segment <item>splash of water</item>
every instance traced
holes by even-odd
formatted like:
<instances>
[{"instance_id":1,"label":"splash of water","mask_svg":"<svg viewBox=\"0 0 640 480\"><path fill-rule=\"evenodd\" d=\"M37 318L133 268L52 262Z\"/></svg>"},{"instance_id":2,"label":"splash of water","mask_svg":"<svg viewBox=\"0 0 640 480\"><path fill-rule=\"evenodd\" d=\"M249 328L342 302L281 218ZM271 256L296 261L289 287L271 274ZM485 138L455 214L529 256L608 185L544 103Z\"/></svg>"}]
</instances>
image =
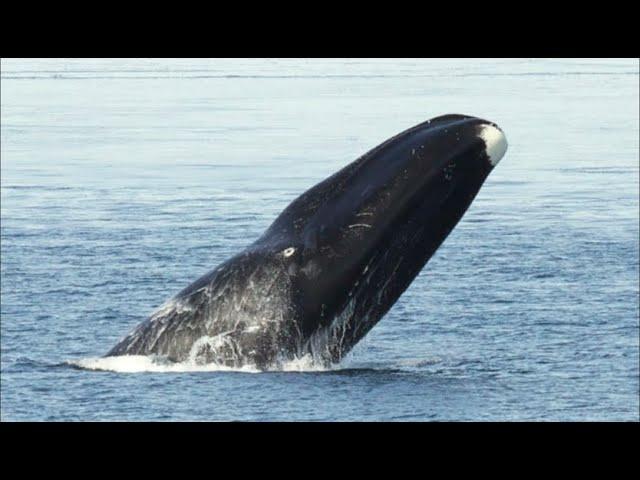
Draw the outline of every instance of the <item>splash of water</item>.
<instances>
[{"instance_id":1,"label":"splash of water","mask_svg":"<svg viewBox=\"0 0 640 480\"><path fill-rule=\"evenodd\" d=\"M173 362L162 356L152 355L148 356L140 355L121 355L123 356L99 357L93 357L67 361L66 364L88 370L101 371L109 371L121 373L140 373L144 372L167 373L194 372L229 372L260 373L266 371L301 372L331 371L333 368L317 362L309 355L291 360L281 361L263 371L252 365L244 365L240 367L232 367L217 363L204 363L193 357L183 362Z\"/></svg>"}]
</instances>

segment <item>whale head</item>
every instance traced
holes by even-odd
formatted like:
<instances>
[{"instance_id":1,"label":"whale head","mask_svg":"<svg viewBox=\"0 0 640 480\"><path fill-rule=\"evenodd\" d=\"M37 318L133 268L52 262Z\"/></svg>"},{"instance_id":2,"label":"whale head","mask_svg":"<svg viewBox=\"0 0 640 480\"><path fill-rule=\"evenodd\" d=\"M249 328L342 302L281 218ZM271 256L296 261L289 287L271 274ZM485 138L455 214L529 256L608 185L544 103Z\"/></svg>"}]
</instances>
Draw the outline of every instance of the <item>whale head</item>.
<instances>
[{"instance_id":1,"label":"whale head","mask_svg":"<svg viewBox=\"0 0 640 480\"><path fill-rule=\"evenodd\" d=\"M507 151L506 136L496 124L482 119L463 115L445 115L420 124L393 137L306 192L289 205L253 247L277 259L292 279L301 321L300 329L306 337L316 334L340 335L345 343L331 351L335 361L373 326L405 290L464 214L487 177Z\"/></svg>"}]
</instances>

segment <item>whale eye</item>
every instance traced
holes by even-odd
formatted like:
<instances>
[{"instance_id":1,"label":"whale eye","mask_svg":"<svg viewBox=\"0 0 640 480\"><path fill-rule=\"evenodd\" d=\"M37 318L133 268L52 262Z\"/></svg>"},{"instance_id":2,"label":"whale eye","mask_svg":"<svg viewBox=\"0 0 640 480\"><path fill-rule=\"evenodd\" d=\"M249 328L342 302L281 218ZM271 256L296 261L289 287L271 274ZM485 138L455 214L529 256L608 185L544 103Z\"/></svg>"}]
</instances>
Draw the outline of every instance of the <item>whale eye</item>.
<instances>
[{"instance_id":1,"label":"whale eye","mask_svg":"<svg viewBox=\"0 0 640 480\"><path fill-rule=\"evenodd\" d=\"M285 258L289 257L295 253L295 248L293 247L289 247L284 250L283 251L282 253Z\"/></svg>"}]
</instances>

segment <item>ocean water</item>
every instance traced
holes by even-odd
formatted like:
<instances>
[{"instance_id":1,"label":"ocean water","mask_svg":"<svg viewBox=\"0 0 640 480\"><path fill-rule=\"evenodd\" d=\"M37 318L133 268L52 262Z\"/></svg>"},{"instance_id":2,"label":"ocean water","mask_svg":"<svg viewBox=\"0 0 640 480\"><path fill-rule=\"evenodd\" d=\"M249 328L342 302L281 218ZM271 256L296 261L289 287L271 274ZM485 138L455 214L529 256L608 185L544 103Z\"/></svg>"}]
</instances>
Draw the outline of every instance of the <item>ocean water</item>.
<instances>
[{"instance_id":1,"label":"ocean water","mask_svg":"<svg viewBox=\"0 0 640 480\"><path fill-rule=\"evenodd\" d=\"M605 59L267 60L109 60L1 59L1 420L537 420L639 420L639 60ZM165 300L258 237L284 207L298 195L387 138L419 122L444 113L465 113L496 121L507 134L509 149L460 223L395 306L340 365L326 370L298 361L282 371L264 372L169 365L143 357L105 360L97 359Z\"/></svg>"}]
</instances>

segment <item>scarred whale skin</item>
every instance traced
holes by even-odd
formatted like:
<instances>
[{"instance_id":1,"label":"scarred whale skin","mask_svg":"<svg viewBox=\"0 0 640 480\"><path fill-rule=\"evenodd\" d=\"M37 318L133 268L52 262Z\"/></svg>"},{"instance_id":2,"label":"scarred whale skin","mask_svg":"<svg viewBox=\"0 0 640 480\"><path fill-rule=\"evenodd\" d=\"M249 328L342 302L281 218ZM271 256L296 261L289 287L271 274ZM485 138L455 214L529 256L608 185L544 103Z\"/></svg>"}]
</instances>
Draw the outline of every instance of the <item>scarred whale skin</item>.
<instances>
[{"instance_id":1,"label":"scarred whale skin","mask_svg":"<svg viewBox=\"0 0 640 480\"><path fill-rule=\"evenodd\" d=\"M467 210L487 177L505 153L507 145L503 131L491 122L470 116L452 114L434 118L411 128L391 138L304 193L290 204L255 242L185 288L157 310L108 352L107 356L124 355L160 355L177 362L185 360L236 367L247 365L265 369L285 361L309 355L316 361L326 364L338 362L379 321L411 283Z\"/></svg>"}]
</instances>

